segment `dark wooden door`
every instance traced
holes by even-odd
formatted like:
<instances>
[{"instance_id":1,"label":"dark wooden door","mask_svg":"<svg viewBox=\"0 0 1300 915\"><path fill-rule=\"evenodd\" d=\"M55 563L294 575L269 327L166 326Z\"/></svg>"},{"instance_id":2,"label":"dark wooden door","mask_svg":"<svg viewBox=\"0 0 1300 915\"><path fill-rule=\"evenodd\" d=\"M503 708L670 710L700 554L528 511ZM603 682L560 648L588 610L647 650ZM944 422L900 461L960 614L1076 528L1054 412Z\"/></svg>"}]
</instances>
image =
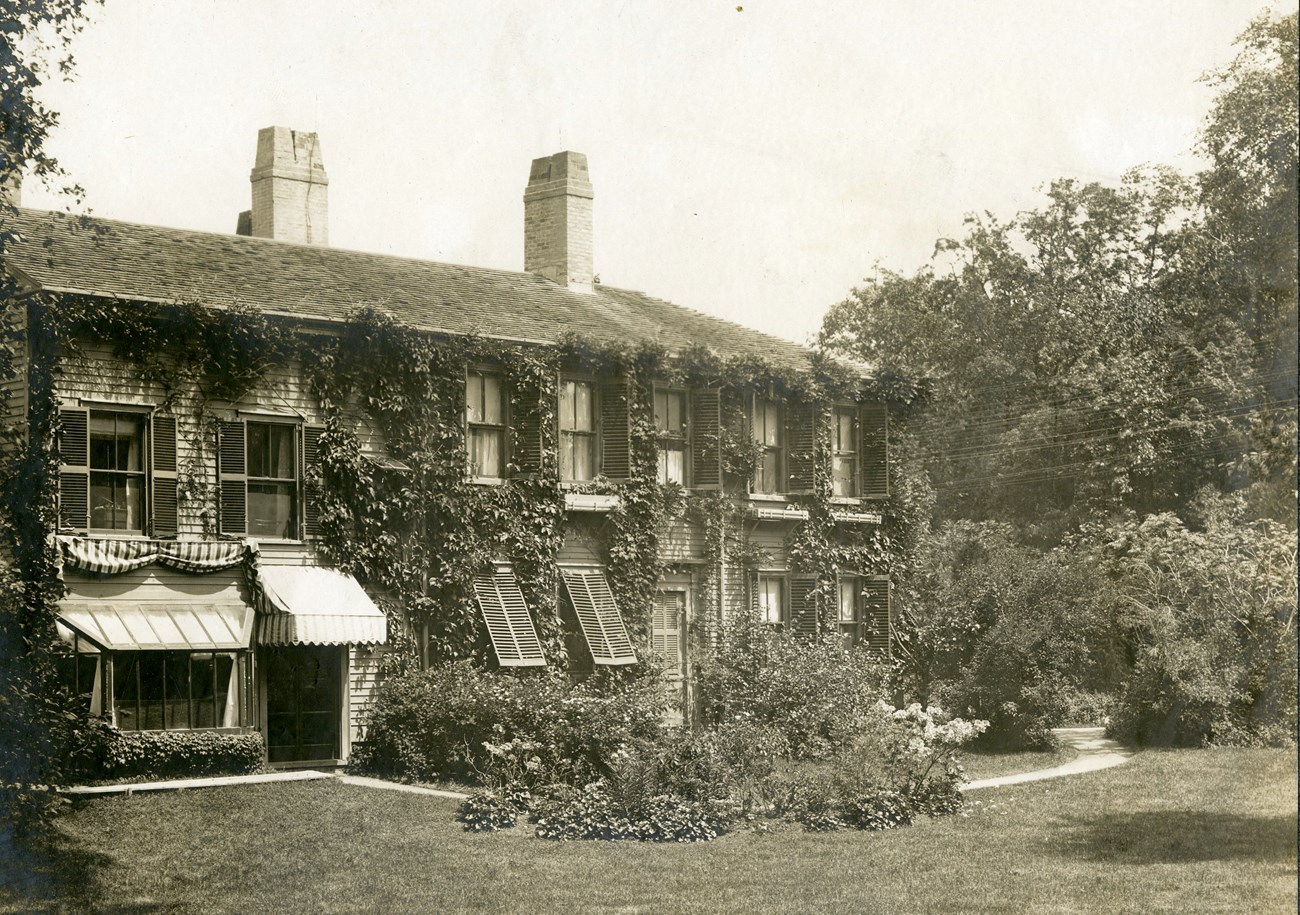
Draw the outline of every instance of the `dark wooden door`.
<instances>
[{"instance_id":1,"label":"dark wooden door","mask_svg":"<svg viewBox=\"0 0 1300 915\"><path fill-rule=\"evenodd\" d=\"M264 658L267 688L267 741L268 759L271 763L338 759L342 692L342 648L321 646L266 647Z\"/></svg>"}]
</instances>

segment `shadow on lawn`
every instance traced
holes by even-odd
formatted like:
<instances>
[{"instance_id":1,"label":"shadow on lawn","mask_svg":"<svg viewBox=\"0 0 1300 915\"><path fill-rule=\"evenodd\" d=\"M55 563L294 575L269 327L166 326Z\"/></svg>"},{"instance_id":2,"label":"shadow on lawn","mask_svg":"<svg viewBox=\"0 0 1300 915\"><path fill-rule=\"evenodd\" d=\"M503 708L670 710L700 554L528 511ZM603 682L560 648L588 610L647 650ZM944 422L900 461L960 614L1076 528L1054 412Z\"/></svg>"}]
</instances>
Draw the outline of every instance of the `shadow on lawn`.
<instances>
[{"instance_id":1,"label":"shadow on lawn","mask_svg":"<svg viewBox=\"0 0 1300 915\"><path fill-rule=\"evenodd\" d=\"M1080 857L1092 861L1125 864L1144 864L1217 861L1295 862L1297 853L1297 821L1295 815L1257 816L1179 811L1145 811L1134 813L1112 813L1079 821L1074 832L1052 846L1061 854Z\"/></svg>"},{"instance_id":2,"label":"shadow on lawn","mask_svg":"<svg viewBox=\"0 0 1300 915\"><path fill-rule=\"evenodd\" d=\"M47 913L94 911L98 913L146 913L172 911L169 907L151 903L104 906L94 899L95 871L111 865L111 859L103 854L85 849L57 831L24 839L15 838L7 831L0 831L0 912Z\"/></svg>"}]
</instances>

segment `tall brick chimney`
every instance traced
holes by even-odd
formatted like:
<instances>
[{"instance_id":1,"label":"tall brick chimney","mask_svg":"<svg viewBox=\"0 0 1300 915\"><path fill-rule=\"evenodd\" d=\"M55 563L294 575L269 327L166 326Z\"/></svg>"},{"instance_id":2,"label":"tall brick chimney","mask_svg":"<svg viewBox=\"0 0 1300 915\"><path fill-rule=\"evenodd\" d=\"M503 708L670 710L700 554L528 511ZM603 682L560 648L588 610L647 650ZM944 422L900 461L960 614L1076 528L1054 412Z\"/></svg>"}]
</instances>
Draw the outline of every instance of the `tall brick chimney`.
<instances>
[{"instance_id":1,"label":"tall brick chimney","mask_svg":"<svg viewBox=\"0 0 1300 915\"><path fill-rule=\"evenodd\" d=\"M240 214L237 231L251 236L324 246L328 244L327 180L316 133L295 131L285 127L273 126L259 130L255 165L250 175L252 190L252 209L250 214Z\"/></svg>"},{"instance_id":2,"label":"tall brick chimney","mask_svg":"<svg viewBox=\"0 0 1300 915\"><path fill-rule=\"evenodd\" d=\"M593 189L588 176L587 158L584 154L566 151L533 160L528 184L524 194L525 216L525 237L524 268L576 291L591 292L593 287L592 214Z\"/></svg>"}]
</instances>

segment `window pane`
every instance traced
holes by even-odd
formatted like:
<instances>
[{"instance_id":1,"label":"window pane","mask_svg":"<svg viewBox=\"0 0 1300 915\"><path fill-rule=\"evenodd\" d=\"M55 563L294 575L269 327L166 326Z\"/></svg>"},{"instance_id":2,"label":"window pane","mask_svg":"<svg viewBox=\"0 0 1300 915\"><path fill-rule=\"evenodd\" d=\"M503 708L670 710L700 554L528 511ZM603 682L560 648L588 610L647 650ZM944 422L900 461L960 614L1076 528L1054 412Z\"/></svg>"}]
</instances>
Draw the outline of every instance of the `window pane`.
<instances>
[{"instance_id":1,"label":"window pane","mask_svg":"<svg viewBox=\"0 0 1300 915\"><path fill-rule=\"evenodd\" d=\"M482 375L475 373L467 373L466 398L467 420L472 423L483 423L483 394Z\"/></svg>"},{"instance_id":2,"label":"window pane","mask_svg":"<svg viewBox=\"0 0 1300 915\"><path fill-rule=\"evenodd\" d=\"M836 456L833 460L833 495L838 496L856 496L855 473L855 460L851 457Z\"/></svg>"},{"instance_id":3,"label":"window pane","mask_svg":"<svg viewBox=\"0 0 1300 915\"><path fill-rule=\"evenodd\" d=\"M657 479L659 483L669 483L667 463L667 453L661 449L657 456Z\"/></svg>"},{"instance_id":4,"label":"window pane","mask_svg":"<svg viewBox=\"0 0 1300 915\"><path fill-rule=\"evenodd\" d=\"M760 622L775 625L782 623L783 619L782 611L783 603L784 580L779 578L770 578L764 577L759 580L759 600Z\"/></svg>"},{"instance_id":5,"label":"window pane","mask_svg":"<svg viewBox=\"0 0 1300 915\"><path fill-rule=\"evenodd\" d=\"M192 681L191 685L195 707L194 720L194 727L213 727L215 720L213 701L213 655L209 653L196 653L191 656Z\"/></svg>"},{"instance_id":6,"label":"window pane","mask_svg":"<svg viewBox=\"0 0 1300 915\"><path fill-rule=\"evenodd\" d=\"M502 393L501 379L494 375L486 375L481 377L483 385L482 402L482 408L483 422L498 425L503 424Z\"/></svg>"},{"instance_id":7,"label":"window pane","mask_svg":"<svg viewBox=\"0 0 1300 915\"><path fill-rule=\"evenodd\" d=\"M574 436L570 433L562 433L559 450L560 476L562 480L574 480Z\"/></svg>"},{"instance_id":8,"label":"window pane","mask_svg":"<svg viewBox=\"0 0 1300 915\"><path fill-rule=\"evenodd\" d=\"M215 657L216 673L216 692L214 698L218 716L217 727L239 727L238 712L238 690L236 657L232 654L220 654Z\"/></svg>"},{"instance_id":9,"label":"window pane","mask_svg":"<svg viewBox=\"0 0 1300 915\"><path fill-rule=\"evenodd\" d=\"M248 476L265 477L270 475L270 444L269 440L270 432L269 426L257 423L247 423L246 428L247 442L246 446L247 458L247 472Z\"/></svg>"},{"instance_id":10,"label":"window pane","mask_svg":"<svg viewBox=\"0 0 1300 915\"><path fill-rule=\"evenodd\" d=\"M684 395L680 393L674 393L670 395L668 405L668 416L669 430L678 433L682 432L684 427Z\"/></svg>"},{"instance_id":11,"label":"window pane","mask_svg":"<svg viewBox=\"0 0 1300 915\"><path fill-rule=\"evenodd\" d=\"M289 483L250 482L248 484L247 507L247 529L249 534L288 539L294 535L294 485Z\"/></svg>"},{"instance_id":12,"label":"window pane","mask_svg":"<svg viewBox=\"0 0 1300 915\"><path fill-rule=\"evenodd\" d=\"M763 411L764 417L764 434L763 443L774 448L780 445L780 427L778 406L772 402L765 402Z\"/></svg>"},{"instance_id":13,"label":"window pane","mask_svg":"<svg viewBox=\"0 0 1300 915\"><path fill-rule=\"evenodd\" d=\"M122 730L136 730L141 727L137 711L138 683L138 653L121 653L113 656L114 669L113 684L114 689L113 704L117 725Z\"/></svg>"},{"instance_id":14,"label":"window pane","mask_svg":"<svg viewBox=\"0 0 1300 915\"><path fill-rule=\"evenodd\" d=\"M857 621L856 599L858 588L856 580L844 580L839 583L838 590L839 620L843 623L851 623Z\"/></svg>"},{"instance_id":15,"label":"window pane","mask_svg":"<svg viewBox=\"0 0 1300 915\"><path fill-rule=\"evenodd\" d=\"M573 480L590 480L594 478L595 456L595 448L596 442L594 436L574 436L573 463Z\"/></svg>"},{"instance_id":16,"label":"window pane","mask_svg":"<svg viewBox=\"0 0 1300 915\"><path fill-rule=\"evenodd\" d=\"M191 727L189 700L189 673L188 654L177 652L167 652L164 657L165 673L165 728L170 729L183 729Z\"/></svg>"},{"instance_id":17,"label":"window pane","mask_svg":"<svg viewBox=\"0 0 1300 915\"><path fill-rule=\"evenodd\" d=\"M594 418L592 388L590 384L582 382L574 382L574 424L573 428L577 431L595 431Z\"/></svg>"},{"instance_id":18,"label":"window pane","mask_svg":"<svg viewBox=\"0 0 1300 915\"><path fill-rule=\"evenodd\" d=\"M143 530L144 512L144 482L143 477L128 477L123 480L124 486L124 492L121 500L124 508L124 514L119 520L122 529L131 530Z\"/></svg>"},{"instance_id":19,"label":"window pane","mask_svg":"<svg viewBox=\"0 0 1300 915\"><path fill-rule=\"evenodd\" d=\"M660 452L661 463L664 467L664 472L661 482L684 484L685 480L684 470L685 464L685 454L683 449L678 448L664 450Z\"/></svg>"},{"instance_id":20,"label":"window pane","mask_svg":"<svg viewBox=\"0 0 1300 915\"><path fill-rule=\"evenodd\" d=\"M777 451L764 451L760 457L756 485L757 492L774 493L779 491L777 486L779 457Z\"/></svg>"},{"instance_id":21,"label":"window pane","mask_svg":"<svg viewBox=\"0 0 1300 915\"><path fill-rule=\"evenodd\" d=\"M288 426L277 425L270 427L271 462L268 476L284 479L296 479L295 446L295 438L296 428Z\"/></svg>"},{"instance_id":22,"label":"window pane","mask_svg":"<svg viewBox=\"0 0 1300 915\"><path fill-rule=\"evenodd\" d=\"M669 396L668 392L656 391L654 395L654 408L656 428L661 431L668 431L668 402Z\"/></svg>"},{"instance_id":23,"label":"window pane","mask_svg":"<svg viewBox=\"0 0 1300 915\"><path fill-rule=\"evenodd\" d=\"M160 729L164 727L163 705L165 693L164 670L164 652L141 652L137 655L140 674L140 699L141 713L139 729Z\"/></svg>"},{"instance_id":24,"label":"window pane","mask_svg":"<svg viewBox=\"0 0 1300 915\"><path fill-rule=\"evenodd\" d=\"M112 529L114 525L115 511L116 505L114 491L114 475L93 473L90 476L90 524L91 528Z\"/></svg>"},{"instance_id":25,"label":"window pane","mask_svg":"<svg viewBox=\"0 0 1300 915\"><path fill-rule=\"evenodd\" d=\"M472 476L498 478L502 476L502 446L503 432L498 429L486 429L481 428L472 430L471 439L471 472Z\"/></svg>"},{"instance_id":26,"label":"window pane","mask_svg":"<svg viewBox=\"0 0 1300 915\"><path fill-rule=\"evenodd\" d=\"M855 452L856 448L853 432L854 423L852 412L836 410L835 438L834 449L841 452Z\"/></svg>"},{"instance_id":27,"label":"window pane","mask_svg":"<svg viewBox=\"0 0 1300 915\"><path fill-rule=\"evenodd\" d=\"M575 426L575 400L576 382L570 381L563 381L560 386L559 399L560 414L559 419L561 430L573 430Z\"/></svg>"}]
</instances>

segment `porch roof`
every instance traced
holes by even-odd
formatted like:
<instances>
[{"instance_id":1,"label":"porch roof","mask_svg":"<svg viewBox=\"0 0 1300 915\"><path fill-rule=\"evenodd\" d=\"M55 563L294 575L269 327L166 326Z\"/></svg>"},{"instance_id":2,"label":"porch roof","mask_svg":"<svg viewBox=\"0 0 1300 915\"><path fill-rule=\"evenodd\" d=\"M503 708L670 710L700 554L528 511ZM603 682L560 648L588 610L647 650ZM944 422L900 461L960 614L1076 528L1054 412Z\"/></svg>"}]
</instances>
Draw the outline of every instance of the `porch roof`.
<instances>
[{"instance_id":1,"label":"porch roof","mask_svg":"<svg viewBox=\"0 0 1300 915\"><path fill-rule=\"evenodd\" d=\"M58 616L60 621L104 650L229 650L249 647L254 613L252 607L240 602L162 604L100 599L96 600L63 600L58 603Z\"/></svg>"},{"instance_id":2,"label":"porch roof","mask_svg":"<svg viewBox=\"0 0 1300 915\"><path fill-rule=\"evenodd\" d=\"M323 645L381 643L386 642L387 618L353 577L337 570L312 566L263 566L258 569L258 579L264 598L266 612L258 616L258 641L262 644L280 645L307 644Z\"/></svg>"}]
</instances>

